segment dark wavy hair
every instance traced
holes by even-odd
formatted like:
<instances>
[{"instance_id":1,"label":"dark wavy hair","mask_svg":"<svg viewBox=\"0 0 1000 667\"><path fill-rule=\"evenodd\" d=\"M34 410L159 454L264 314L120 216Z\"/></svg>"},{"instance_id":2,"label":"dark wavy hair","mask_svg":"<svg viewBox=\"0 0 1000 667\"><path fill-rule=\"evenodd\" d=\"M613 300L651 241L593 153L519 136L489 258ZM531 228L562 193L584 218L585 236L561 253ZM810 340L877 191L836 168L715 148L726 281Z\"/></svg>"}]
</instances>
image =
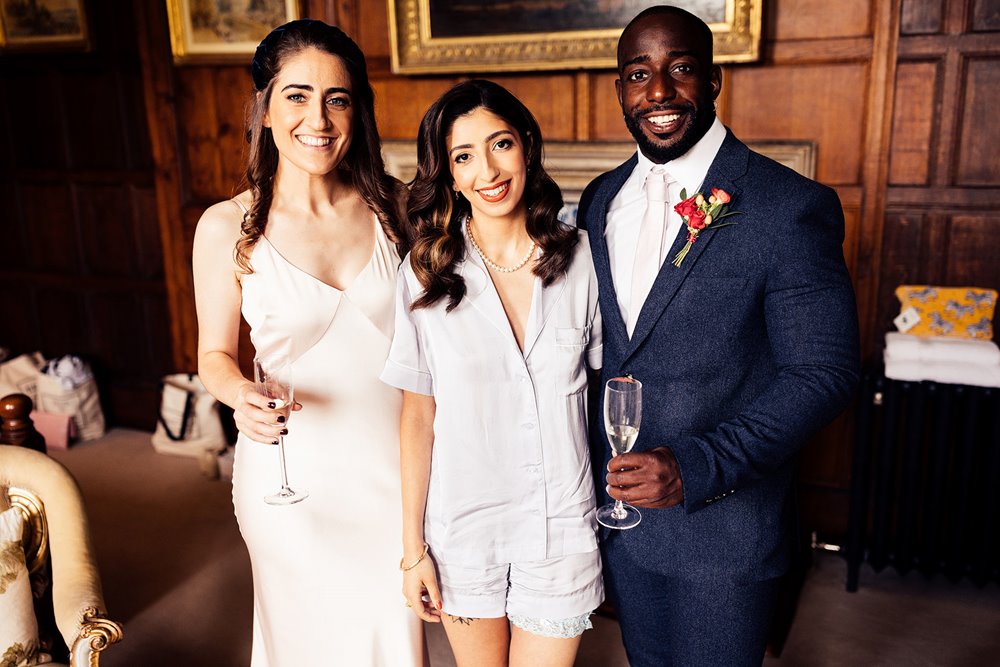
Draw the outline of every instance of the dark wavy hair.
<instances>
[{"instance_id":1,"label":"dark wavy hair","mask_svg":"<svg viewBox=\"0 0 1000 667\"><path fill-rule=\"evenodd\" d=\"M500 85L488 80L469 80L454 86L430 107L423 118L418 133L418 169L407 202L407 213L417 232L410 259L415 274L425 291L413 304L413 308L430 307L447 295L449 312L460 303L466 292L466 285L456 271L456 264L465 256L465 240L462 228L463 221L471 214L471 206L463 196L454 199L447 141L453 125L457 119L481 108L498 116L516 130L524 147L527 175L524 195L527 211L526 231L540 246L543 255L532 270L548 286L565 273L569 267L578 238L576 230L559 222L557 216L563 204L560 189L542 167L543 143L539 126L532 114L517 98Z\"/></svg>"},{"instance_id":2,"label":"dark wavy hair","mask_svg":"<svg viewBox=\"0 0 1000 667\"><path fill-rule=\"evenodd\" d=\"M405 186L386 173L381 153L381 144L374 113L374 94L368 78L365 56L355 42L340 29L317 20L300 19L276 28L260 43L250 67L255 89L248 109L247 132L249 156L244 179L252 194L252 202L241 223L242 235L235 248L235 260L242 270L252 272L249 262L250 251L264 231L273 197L274 179L278 164L278 153L270 128L264 127L264 118L269 106L275 78L286 61L307 48L314 48L339 58L350 76L352 104L354 108L351 144L340 166L349 170L354 187L377 216L388 239L395 244L401 257L409 249L410 235L405 222Z\"/></svg>"}]
</instances>

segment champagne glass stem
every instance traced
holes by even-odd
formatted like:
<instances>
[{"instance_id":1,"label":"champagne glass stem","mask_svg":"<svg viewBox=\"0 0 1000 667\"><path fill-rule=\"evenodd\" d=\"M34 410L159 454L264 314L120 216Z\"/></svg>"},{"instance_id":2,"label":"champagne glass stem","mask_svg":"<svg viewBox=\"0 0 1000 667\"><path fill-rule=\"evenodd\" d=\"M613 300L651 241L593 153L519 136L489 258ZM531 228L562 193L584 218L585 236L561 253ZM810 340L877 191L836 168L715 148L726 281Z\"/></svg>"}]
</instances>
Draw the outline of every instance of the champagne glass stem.
<instances>
[{"instance_id":1,"label":"champagne glass stem","mask_svg":"<svg viewBox=\"0 0 1000 667\"><path fill-rule=\"evenodd\" d=\"M622 500L615 500L615 505L613 510L612 515L615 519L620 520L624 519L628 515L624 508L624 504Z\"/></svg>"},{"instance_id":2,"label":"champagne glass stem","mask_svg":"<svg viewBox=\"0 0 1000 667\"><path fill-rule=\"evenodd\" d=\"M287 478L285 454L284 443L283 436L279 436L279 442L278 446L279 450L279 457L281 477L282 490L286 491L290 490Z\"/></svg>"}]
</instances>

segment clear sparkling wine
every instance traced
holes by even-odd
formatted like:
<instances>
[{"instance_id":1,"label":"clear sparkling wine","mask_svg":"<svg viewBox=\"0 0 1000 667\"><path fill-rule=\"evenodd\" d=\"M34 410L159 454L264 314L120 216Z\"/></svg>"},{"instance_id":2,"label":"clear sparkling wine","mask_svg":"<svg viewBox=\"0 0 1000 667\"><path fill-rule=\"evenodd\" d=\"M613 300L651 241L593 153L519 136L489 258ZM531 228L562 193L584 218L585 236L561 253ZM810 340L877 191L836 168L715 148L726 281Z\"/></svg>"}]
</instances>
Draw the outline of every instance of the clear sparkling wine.
<instances>
[{"instance_id":1,"label":"clear sparkling wine","mask_svg":"<svg viewBox=\"0 0 1000 667\"><path fill-rule=\"evenodd\" d=\"M630 451L637 438L641 424L642 404L642 382L630 376L612 378L606 382L604 396L604 418L605 430L615 457ZM614 503L598 507L596 514L597 522L605 527L618 530L631 529L641 522L641 512L617 498Z\"/></svg>"},{"instance_id":2,"label":"clear sparkling wine","mask_svg":"<svg viewBox=\"0 0 1000 667\"><path fill-rule=\"evenodd\" d=\"M277 354L267 359L258 358L254 360L255 390L266 398L271 406L268 410L276 412L285 418L281 423L286 425L292 408L294 391L291 374L291 362L286 355ZM265 496L264 501L271 505L288 505L297 503L308 497L308 491L294 489L289 485L286 465L284 437L280 433L277 437L278 455L281 478L281 489L275 493Z\"/></svg>"},{"instance_id":3,"label":"clear sparkling wine","mask_svg":"<svg viewBox=\"0 0 1000 667\"><path fill-rule=\"evenodd\" d=\"M637 437L639 431L635 426L627 425L607 425L606 430L608 438L615 455L617 456L630 451Z\"/></svg>"}]
</instances>

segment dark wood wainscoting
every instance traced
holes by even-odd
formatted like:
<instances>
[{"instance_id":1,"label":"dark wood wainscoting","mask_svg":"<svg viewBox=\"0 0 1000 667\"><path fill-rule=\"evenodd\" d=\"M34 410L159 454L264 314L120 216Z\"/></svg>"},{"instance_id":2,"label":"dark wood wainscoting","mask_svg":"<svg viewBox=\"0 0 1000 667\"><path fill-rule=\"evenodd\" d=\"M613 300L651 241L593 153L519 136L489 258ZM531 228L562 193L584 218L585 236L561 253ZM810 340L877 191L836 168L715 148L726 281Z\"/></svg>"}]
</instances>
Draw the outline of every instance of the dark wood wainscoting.
<instances>
[{"instance_id":1,"label":"dark wood wainscoting","mask_svg":"<svg viewBox=\"0 0 1000 667\"><path fill-rule=\"evenodd\" d=\"M155 378L164 371L195 369L196 332L189 260L194 227L203 209L238 189L244 157L243 114L251 89L246 65L174 65L164 2L130 3L114 8L91 2L96 50L84 55L0 55L4 147L0 154L0 196L4 210L1 280L28 295L13 331L5 319L0 331L16 349L39 347L48 355L72 350L90 355L106 377L112 410L121 420L151 416L138 395L154 396ZM725 66L718 113L744 140L808 140L816 145L816 179L838 190L847 218L844 252L856 287L865 357L871 361L881 353L882 337L899 308L892 293L898 284L927 282L1000 288L1000 161L996 157L1000 128L993 118L1000 103L1000 2L996 0L769 0L765 3L762 59L756 64ZM420 116L436 97L463 76L401 76L391 73L387 3L303 0L304 14L340 25L356 39L368 58L380 129L385 139L414 140ZM628 141L615 98L612 70L576 70L490 75L471 66L467 76L487 75L513 90L536 114L546 138L555 141ZM854 425L851 413L834 423L804 449L801 461L802 503L806 526L834 539L845 532Z\"/></svg>"},{"instance_id":2,"label":"dark wood wainscoting","mask_svg":"<svg viewBox=\"0 0 1000 667\"><path fill-rule=\"evenodd\" d=\"M158 378L173 367L162 248L156 205L156 193L142 88L142 75L131 3L87 2L93 48L83 53L4 53L0 58L0 277L5 302L0 317L0 344L19 352L40 350L47 358L72 353L87 359L95 370L109 424L153 428L158 402Z\"/></svg>"}]
</instances>

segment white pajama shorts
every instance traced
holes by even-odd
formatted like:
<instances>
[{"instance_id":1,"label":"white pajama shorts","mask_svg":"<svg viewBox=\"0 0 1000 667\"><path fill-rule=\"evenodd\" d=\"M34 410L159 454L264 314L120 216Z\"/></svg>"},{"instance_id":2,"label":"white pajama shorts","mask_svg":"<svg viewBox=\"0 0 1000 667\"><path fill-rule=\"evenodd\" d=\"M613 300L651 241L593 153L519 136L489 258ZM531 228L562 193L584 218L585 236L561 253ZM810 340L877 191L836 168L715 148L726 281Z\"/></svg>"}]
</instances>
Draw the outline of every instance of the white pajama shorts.
<instances>
[{"instance_id":1,"label":"white pajama shorts","mask_svg":"<svg viewBox=\"0 0 1000 667\"><path fill-rule=\"evenodd\" d=\"M590 627L589 615L600 605L604 598L600 551L596 549L590 552L557 557L541 561L511 563L471 567L437 562L443 609L449 615L470 618L497 618L506 616L515 625L533 634L555 637L575 637Z\"/></svg>"}]
</instances>

